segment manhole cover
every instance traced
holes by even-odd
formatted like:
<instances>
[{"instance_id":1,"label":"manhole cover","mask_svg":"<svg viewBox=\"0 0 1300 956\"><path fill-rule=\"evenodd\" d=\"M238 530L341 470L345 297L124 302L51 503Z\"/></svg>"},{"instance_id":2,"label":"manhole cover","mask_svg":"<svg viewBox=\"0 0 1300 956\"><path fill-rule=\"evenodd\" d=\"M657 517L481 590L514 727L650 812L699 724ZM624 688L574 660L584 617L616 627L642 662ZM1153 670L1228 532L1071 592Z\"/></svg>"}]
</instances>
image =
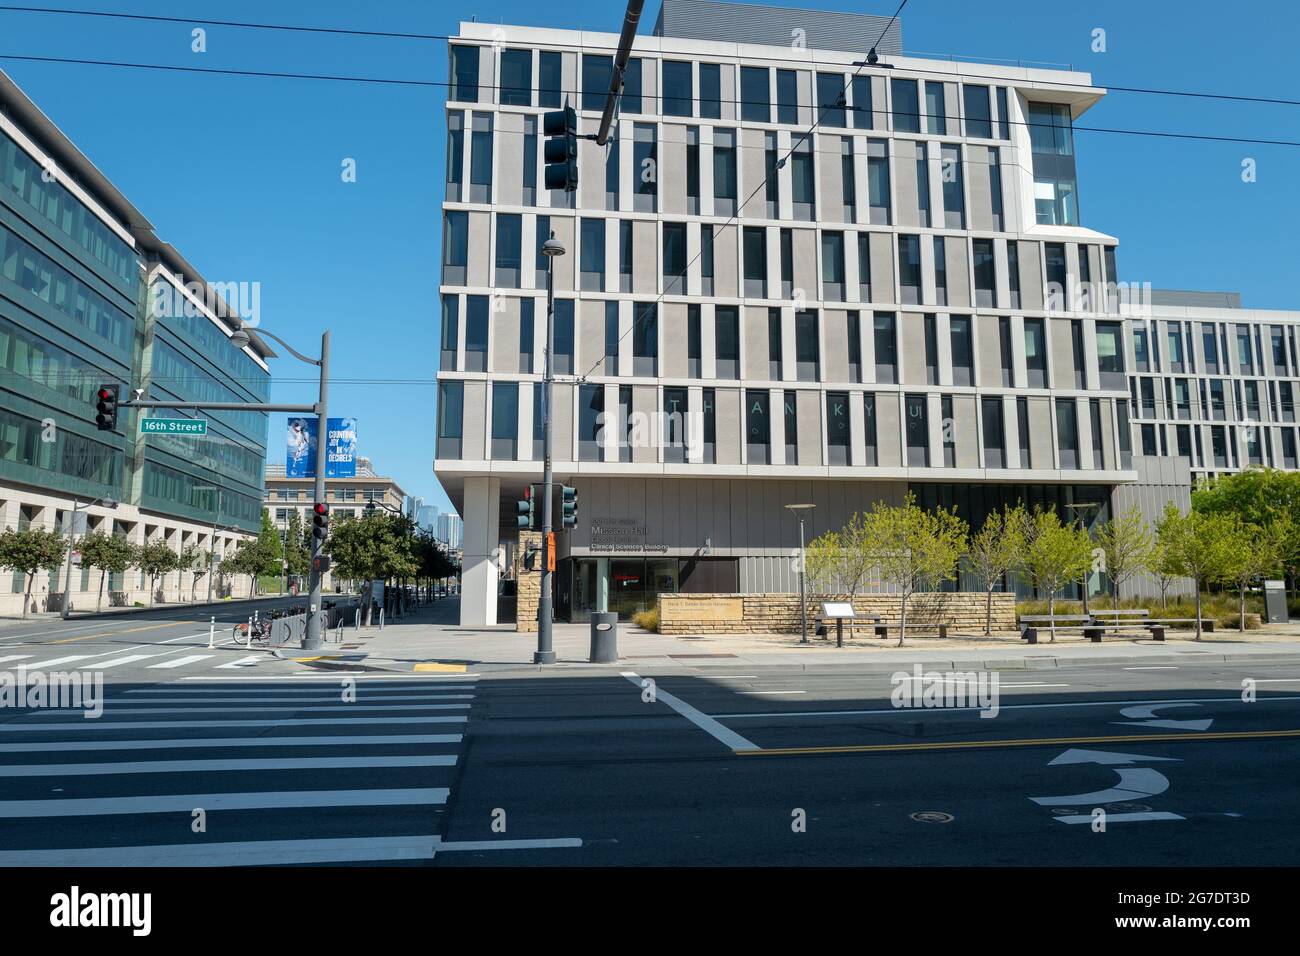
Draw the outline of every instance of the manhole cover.
<instances>
[{"instance_id":1,"label":"manhole cover","mask_svg":"<svg viewBox=\"0 0 1300 956\"><path fill-rule=\"evenodd\" d=\"M1138 803L1129 803L1120 803L1108 804L1113 812L1147 812L1151 810L1150 806Z\"/></svg>"},{"instance_id":2,"label":"manhole cover","mask_svg":"<svg viewBox=\"0 0 1300 956\"><path fill-rule=\"evenodd\" d=\"M1052 814L1061 816L1070 815L1077 815L1081 812L1075 808L1058 807L1051 810Z\"/></svg>"},{"instance_id":3,"label":"manhole cover","mask_svg":"<svg viewBox=\"0 0 1300 956\"><path fill-rule=\"evenodd\" d=\"M938 811L923 811L910 814L910 818L914 821L918 822L937 823L948 823L953 821L954 817L950 814Z\"/></svg>"}]
</instances>

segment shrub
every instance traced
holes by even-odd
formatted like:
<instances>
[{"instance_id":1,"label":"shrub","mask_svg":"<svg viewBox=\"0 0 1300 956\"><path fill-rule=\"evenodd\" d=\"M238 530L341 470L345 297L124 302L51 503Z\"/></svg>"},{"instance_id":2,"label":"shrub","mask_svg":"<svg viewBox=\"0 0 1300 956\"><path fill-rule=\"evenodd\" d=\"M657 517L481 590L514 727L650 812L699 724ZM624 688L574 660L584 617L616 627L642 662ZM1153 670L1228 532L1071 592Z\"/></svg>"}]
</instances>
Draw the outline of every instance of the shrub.
<instances>
[{"instance_id":1,"label":"shrub","mask_svg":"<svg viewBox=\"0 0 1300 956\"><path fill-rule=\"evenodd\" d=\"M659 629L659 616L658 607L647 610L638 612L634 614L632 620L638 626L648 631L657 633Z\"/></svg>"}]
</instances>

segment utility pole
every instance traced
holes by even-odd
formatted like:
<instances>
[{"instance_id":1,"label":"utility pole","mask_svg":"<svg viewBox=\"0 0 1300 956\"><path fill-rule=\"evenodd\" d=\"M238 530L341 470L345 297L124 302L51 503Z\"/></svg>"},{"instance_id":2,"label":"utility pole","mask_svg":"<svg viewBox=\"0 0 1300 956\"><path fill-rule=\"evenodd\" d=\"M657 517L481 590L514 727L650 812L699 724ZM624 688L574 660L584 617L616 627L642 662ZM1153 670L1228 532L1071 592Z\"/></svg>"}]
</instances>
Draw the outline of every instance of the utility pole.
<instances>
[{"instance_id":1,"label":"utility pole","mask_svg":"<svg viewBox=\"0 0 1300 956\"><path fill-rule=\"evenodd\" d=\"M544 463L542 508L542 574L538 613L538 647L534 655L534 664L552 664L556 661L552 635L553 602L552 597L553 575L551 568L554 558L551 541L553 530L552 519L553 469L552 465L553 437L553 360L555 341L553 282L554 258L565 254L565 250L552 231L550 237L543 243L541 251L547 258L547 339L544 357L542 408L544 431Z\"/></svg>"},{"instance_id":2,"label":"utility pole","mask_svg":"<svg viewBox=\"0 0 1300 956\"><path fill-rule=\"evenodd\" d=\"M67 570L61 616L66 621L70 615L70 605L73 564L74 543L77 532L77 519L81 506L80 502L74 499L74 507L70 520L66 561ZM106 497L94 499L86 505L87 510L96 504L102 504L108 508L117 508L115 499Z\"/></svg>"},{"instance_id":3,"label":"utility pole","mask_svg":"<svg viewBox=\"0 0 1300 956\"><path fill-rule=\"evenodd\" d=\"M326 492L325 482L327 461L328 428L328 411L327 404L330 331L326 330L322 335L320 358L318 363L320 371L317 411L318 424L317 429L316 466L314 494L316 503L324 503ZM311 562L309 572L309 594L307 623L302 649L316 649L323 646L322 633L322 592L323 574L319 568L319 558L323 550L324 538L314 534L312 539Z\"/></svg>"},{"instance_id":4,"label":"utility pole","mask_svg":"<svg viewBox=\"0 0 1300 956\"><path fill-rule=\"evenodd\" d=\"M786 509L795 513L799 521L799 538L800 542L799 563L800 608L801 622L801 643L809 643L807 621L806 580L806 557L804 527L804 513L815 508L814 504L786 504Z\"/></svg>"}]
</instances>

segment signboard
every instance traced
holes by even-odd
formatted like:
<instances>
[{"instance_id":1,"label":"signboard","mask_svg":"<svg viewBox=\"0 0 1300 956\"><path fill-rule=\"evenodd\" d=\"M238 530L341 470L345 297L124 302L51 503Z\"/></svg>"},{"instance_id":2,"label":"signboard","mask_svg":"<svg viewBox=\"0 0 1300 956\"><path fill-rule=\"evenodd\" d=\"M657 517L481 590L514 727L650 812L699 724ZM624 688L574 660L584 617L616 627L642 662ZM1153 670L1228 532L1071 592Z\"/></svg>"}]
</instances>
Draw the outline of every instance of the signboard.
<instances>
[{"instance_id":1,"label":"signboard","mask_svg":"<svg viewBox=\"0 0 1300 956\"><path fill-rule=\"evenodd\" d=\"M318 438L318 419L314 417L290 417L286 434L286 478L314 478L316 474L316 453ZM327 419L326 458L326 478L349 478L356 476L356 451L357 439L356 418L332 418Z\"/></svg>"},{"instance_id":2,"label":"signboard","mask_svg":"<svg viewBox=\"0 0 1300 956\"><path fill-rule=\"evenodd\" d=\"M147 418L141 417L139 421L139 434L199 435L207 435L208 421L203 419L173 419Z\"/></svg>"},{"instance_id":3,"label":"signboard","mask_svg":"<svg viewBox=\"0 0 1300 956\"><path fill-rule=\"evenodd\" d=\"M849 602L823 602L822 607L822 617L830 619L852 619L856 617L852 606Z\"/></svg>"},{"instance_id":4,"label":"signboard","mask_svg":"<svg viewBox=\"0 0 1300 956\"><path fill-rule=\"evenodd\" d=\"M590 540L589 551L594 552L643 553L667 553L667 545L649 543L647 527L631 518L597 517L590 524Z\"/></svg>"}]
</instances>

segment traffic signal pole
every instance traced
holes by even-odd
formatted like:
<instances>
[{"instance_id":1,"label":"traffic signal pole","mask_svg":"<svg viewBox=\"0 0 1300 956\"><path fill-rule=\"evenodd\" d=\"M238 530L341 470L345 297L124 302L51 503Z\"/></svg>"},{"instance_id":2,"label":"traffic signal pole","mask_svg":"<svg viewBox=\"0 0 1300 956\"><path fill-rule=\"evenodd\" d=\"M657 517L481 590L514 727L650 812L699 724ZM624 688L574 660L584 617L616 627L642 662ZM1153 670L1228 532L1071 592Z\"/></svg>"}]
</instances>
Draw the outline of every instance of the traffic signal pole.
<instances>
[{"instance_id":1,"label":"traffic signal pole","mask_svg":"<svg viewBox=\"0 0 1300 956\"><path fill-rule=\"evenodd\" d=\"M319 399L316 408L318 417L314 498L317 503L326 503L325 475L327 463L328 427L328 373L330 333L327 329L322 335L320 359ZM307 626L301 647L305 650L316 649L322 647L322 587L323 575L318 566L325 539L314 533L312 539Z\"/></svg>"},{"instance_id":2,"label":"traffic signal pole","mask_svg":"<svg viewBox=\"0 0 1300 956\"><path fill-rule=\"evenodd\" d=\"M552 460L553 421L552 410L553 388L553 360L555 341L553 282L554 255L547 255L547 340L544 358L544 371L542 399L544 458L543 491L541 504L542 514L542 554L541 587L538 611L538 646L533 659L534 664L554 664L556 659L553 647L552 628L553 605L552 596L552 573L550 569L554 558L551 552L553 475Z\"/></svg>"}]
</instances>

